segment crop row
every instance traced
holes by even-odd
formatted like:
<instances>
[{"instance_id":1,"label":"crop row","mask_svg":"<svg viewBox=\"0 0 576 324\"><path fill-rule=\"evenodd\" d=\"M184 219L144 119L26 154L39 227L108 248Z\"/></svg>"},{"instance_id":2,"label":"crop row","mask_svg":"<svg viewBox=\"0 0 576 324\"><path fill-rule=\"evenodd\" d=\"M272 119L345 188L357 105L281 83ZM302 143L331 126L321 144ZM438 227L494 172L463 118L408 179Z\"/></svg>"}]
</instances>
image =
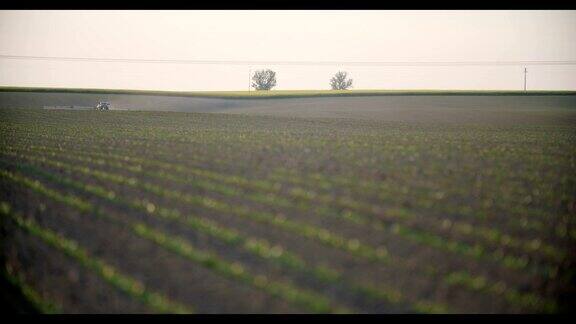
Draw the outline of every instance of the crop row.
<instances>
[{"instance_id":1,"label":"crop row","mask_svg":"<svg viewBox=\"0 0 576 324\"><path fill-rule=\"evenodd\" d=\"M158 146L150 143L151 142L142 138L130 138L129 142L131 146L136 145L140 146L144 146L152 148L153 146L156 150L162 148L162 146ZM533 211L533 209L526 209L524 208L519 216L522 219L524 219L524 215ZM66 138L75 139L73 140L78 140L78 138L73 136L66 136ZM114 142L114 138L111 138L107 141L111 142L110 141ZM524 226L523 223L524 222L520 223L516 222L520 225ZM98 141L98 138L93 140ZM194 158L200 158L195 156ZM215 162L218 163L217 159ZM102 134L103 136L107 134Z\"/></svg>"},{"instance_id":2,"label":"crop row","mask_svg":"<svg viewBox=\"0 0 576 324\"><path fill-rule=\"evenodd\" d=\"M443 250L474 258L483 259L485 258L493 260L503 265L512 269L529 270L533 273L547 277L552 277L557 273L557 268L545 265L529 266L529 259L525 256L519 257L505 254L500 250L493 252L488 252L486 248L478 244L471 245L444 238L435 234L419 230L415 230L397 223L389 225L378 221L371 221L358 215L357 218L350 221L357 223L366 224L372 229L381 232L390 232L399 236L417 243L426 245ZM143 171L141 167L131 168L120 162L112 162L108 160L100 160L94 161L89 158L85 158L77 154L71 155L60 152L57 155L84 162L89 162L97 164L105 164L120 169L143 173L148 176L178 182L183 182L190 185L198 186L204 189L218 192L225 195L232 196L240 196L243 198L251 199L259 203L270 202L273 204L281 197L272 197L268 194L269 199L263 198L265 195L258 195L242 194L230 188L219 186L216 184L199 181L187 181L180 177L164 172ZM327 217L335 214L329 213L320 213L320 215ZM34 147L37 149L52 151L37 147ZM349 216L343 218L346 220L350 220ZM177 196L182 196L183 193L178 193Z\"/></svg>"},{"instance_id":3,"label":"crop row","mask_svg":"<svg viewBox=\"0 0 576 324\"><path fill-rule=\"evenodd\" d=\"M310 175L307 179L293 172L278 168L270 176L269 180L257 179L248 179L235 175L229 175L193 167L184 168L180 165L126 155L124 149L122 154L91 152L86 154L146 164L154 165L172 172L181 172L254 190L260 190L267 193L273 192L278 194L282 189L276 181L288 182L302 187L295 187L286 193L289 197L314 204L319 202L325 205L339 206L344 209L340 216L356 222L365 222L363 213L375 216L377 220L398 221L416 218L420 221L425 221L443 225L438 230L445 232L453 232L467 237L471 236L482 241L524 251L528 253L537 252L559 262L565 255L553 246L539 239L524 240L502 232L492 227L486 227L473 217L478 213L464 205L455 209L446 204L440 204L435 200L422 194L418 200L410 202L411 204L428 210L433 206L470 219L471 223L439 216L427 215L425 218L405 208L399 207L386 208L385 213L380 206L360 201L357 197L340 196L336 198L331 195L316 193L317 188L332 189L336 188L333 181L339 185L343 182L360 192L366 193L368 189L379 193L379 201L386 202L402 203L402 195L398 195L397 190L384 183L376 184L364 181L356 181L352 183L347 179L336 177L327 178L317 174ZM532 237L534 230L543 231L546 227L542 221L521 217L508 217L504 220L515 228L529 229ZM556 224L556 234L560 237L576 237L576 231L570 229L564 224ZM274 203L287 203L279 197L274 197ZM220 164L219 159L211 159L210 163ZM310 179L314 180L314 188L309 188ZM526 215L529 210L522 210L522 214ZM324 207L320 212L328 212ZM195 156L194 159L203 159Z\"/></svg>"},{"instance_id":4,"label":"crop row","mask_svg":"<svg viewBox=\"0 0 576 324\"><path fill-rule=\"evenodd\" d=\"M29 166L18 165L18 168L25 169L29 172L33 172L60 184L74 189L88 192L102 199L115 204L128 207L150 215L177 222L188 227L213 237L229 245L239 245L247 251L261 258L268 259L281 265L313 276L318 280L329 283L343 283L351 290L372 299L385 301L389 303L404 304L410 304L400 291L390 288L375 288L370 286L349 282L343 279L343 275L337 271L321 265L312 266L307 264L304 260L281 245L272 244L263 238L247 237L232 229L224 227L209 219L196 215L192 217L183 217L178 210L155 205L146 200L136 199L132 201L125 201L113 192L95 185L87 185L59 176L57 177ZM446 306L425 301L415 301L412 306L414 310L422 312L446 312ZM78 204L73 202L69 204L79 209ZM59 166L65 166L60 163L53 163ZM44 159L43 162L51 164Z\"/></svg>"},{"instance_id":5,"label":"crop row","mask_svg":"<svg viewBox=\"0 0 576 324\"><path fill-rule=\"evenodd\" d=\"M245 283L259 289L297 305L305 307L315 312L333 312L348 311L340 307L332 307L328 299L306 289L299 288L287 282L274 281L263 275L254 275L245 270L245 266L238 262L229 262L213 253L197 249L186 239L169 235L154 229L140 222L126 222L102 212L90 203L72 195L64 195L55 190L46 187L39 182L19 175L3 171L0 175L6 175L11 176L11 180L26 186L39 193L58 201L70 201L62 197L74 197L74 200L82 201L83 205L89 208L78 208L77 204L69 205L81 211L100 217L118 225L127 227L134 233L139 236L152 241L169 250L183 257L201 265L225 277ZM109 193L104 188L88 185L86 189L92 192ZM163 237L163 240L158 241L157 237Z\"/></svg>"},{"instance_id":6,"label":"crop row","mask_svg":"<svg viewBox=\"0 0 576 324\"><path fill-rule=\"evenodd\" d=\"M402 203L401 196L397 196L397 190L385 182L375 183L356 179L352 181L348 178L335 176L327 177L319 173L304 175L282 168L276 168L269 177L273 180L285 180L296 185L308 186L313 182L315 187L320 187L329 190L342 186L346 186L358 192L377 192L377 199L384 201L393 201L397 203ZM544 219L550 215L518 206L519 213L518 217L510 217L503 219L511 229L526 230L530 232L538 231L542 232L549 228L548 220ZM438 198L444 197L444 193L429 195L427 190L422 190L412 187L413 194L418 194L419 199L410 203L416 207L427 209L440 205ZM472 221L483 219L487 216L467 206L453 206L447 205L440 208L448 212L465 217ZM477 233L477 237L506 245L511 244L510 235L502 233L495 233L493 229L484 227L482 232ZM570 231L568 224L556 224L554 230L556 236L576 239L576 231ZM535 240L527 245L518 245L533 251L547 249ZM348 199L340 202L343 206L351 207L358 204L355 199ZM459 220L463 228L467 228L469 224ZM477 221L473 226L477 228L480 224ZM531 214L537 214L536 217L530 217ZM545 253L555 254L549 250Z\"/></svg>"},{"instance_id":7,"label":"crop row","mask_svg":"<svg viewBox=\"0 0 576 324\"><path fill-rule=\"evenodd\" d=\"M526 241L504 233L495 228L444 218L424 216L411 212L405 208L390 208L383 213L373 214L380 208L345 196L337 198L326 194L320 194L310 190L299 187L295 187L288 191L287 195L301 202L297 204L292 204L280 195L281 189L279 185L260 180L256 181L239 176L232 176L192 167L185 168L181 166L151 159L143 159L132 156L98 152L74 150L75 157L80 158L79 154L86 156L95 156L103 158L94 162L100 164L105 164L127 169L132 172L144 172L141 166L155 166L168 172L145 172L146 175L163 178L178 182L182 182L226 194L231 193L235 195L241 194L245 197L264 204L278 205L282 207L293 206L305 211L313 210L318 214L325 216L337 215L357 224L369 224L373 229L380 230L384 224L383 220L398 222L410 227L408 220L415 220L419 223L425 223L428 230L435 229L439 232L451 232L479 239L490 244L496 244L530 253L539 253L558 263L562 261L564 253L553 246L545 243L538 239ZM223 183L259 191L266 195L252 195L240 192L211 183L207 183L200 180L187 181L173 173L189 176L195 176ZM54 149L44 146L29 145L34 149L49 150L55 152L65 152L62 148ZM281 181L294 181L298 175L291 174L276 180ZM128 166L117 162L112 164L111 160L137 163L133 166ZM345 208L342 212L332 209L332 205L339 205ZM367 214L372 213L373 218L353 211L359 211ZM504 260L513 266L514 259Z\"/></svg>"},{"instance_id":8,"label":"crop row","mask_svg":"<svg viewBox=\"0 0 576 324\"><path fill-rule=\"evenodd\" d=\"M41 313L48 314L54 314L61 313L61 307L53 302L46 299L35 289L26 283L22 275L15 272L9 264L5 264L1 270L0 268L0 279L5 280L13 286L16 287L29 304L36 310ZM0 202L0 214L4 217L8 216L10 208L6 202Z\"/></svg>"},{"instance_id":9,"label":"crop row","mask_svg":"<svg viewBox=\"0 0 576 324\"><path fill-rule=\"evenodd\" d=\"M40 227L32 218L24 218L16 213L11 211L10 205L3 201L0 205L0 212L2 216L11 218L18 226L30 234L39 238L49 245L77 261L82 266L93 271L111 285L133 297L156 311L164 313L192 313L192 308L174 302L163 295L153 291L135 279L126 274L120 272L112 266L97 258L91 255L74 241L66 238L48 229ZM66 198L51 190L44 187L38 182L9 172L4 170L0 170L0 176L15 182L25 185L38 192L45 193L49 193L48 197L55 198L60 197L59 201L64 201L69 202L74 200Z\"/></svg>"},{"instance_id":10,"label":"crop row","mask_svg":"<svg viewBox=\"0 0 576 324\"><path fill-rule=\"evenodd\" d=\"M164 189L144 183L140 183L134 178L127 179L117 175L111 175L100 171L94 172L85 167L77 167L56 162L54 166L74 169L92 176L99 176L106 180L111 180L133 186L138 186L146 188L160 195L166 195L174 197L187 197L183 193L174 194L174 191L165 191ZM264 222L270 224L276 225L289 230L294 233L308 237L314 238L314 234L321 236L325 239L334 239L334 237L330 238L330 232L319 230L313 227L307 226L303 227L293 223L283 218L279 219L275 218L263 218L262 213L252 214L246 212L238 215L253 215L248 216ZM484 287L495 286L502 286L502 283L490 283L490 281L481 277L469 277L474 282L486 282L482 289L476 289L476 285L463 285L467 288L482 291L490 291ZM507 298L515 299L513 300L508 300L515 303L518 302L522 303L526 300L536 300L533 298L515 298L523 293L503 294ZM211 200L208 200L207 207L226 207L226 204L215 203ZM217 209L228 213L233 212L234 208L221 208ZM349 248L354 248L355 243L349 244ZM47 159L37 159L46 163ZM535 304L540 304L543 302L539 301ZM511 287L507 287L506 290L512 289ZM398 263L396 258L394 264ZM459 283L466 283L464 280ZM285 226L286 222L288 222L288 226ZM336 242L341 241L336 238ZM430 271L437 272L435 269Z\"/></svg>"},{"instance_id":11,"label":"crop row","mask_svg":"<svg viewBox=\"0 0 576 324\"><path fill-rule=\"evenodd\" d=\"M184 167L180 165L155 160L148 158L144 159L132 156L91 151L90 152L74 150L86 155L102 157L107 160L113 159L158 167L167 171L200 177L253 190L257 190L269 193L267 197L273 197L275 203L290 204L277 194L282 190L280 184L263 180L249 179L235 175L229 175L193 167ZM487 227L460 221L456 221L445 218L432 217L436 223L450 224L448 229L456 234L471 235L490 243L494 243L517 248L529 253L534 252L539 252L558 261L564 256L552 246L546 244L537 238L527 242L503 233L493 227ZM336 205L345 208L344 215L355 222L366 223L364 215L356 215L352 210L368 213L374 213L378 206L368 204L346 196L335 198L330 195L321 194L308 189L296 187L285 193L290 197L308 202L307 205L300 205L296 206L309 208L314 203L319 202L325 205ZM296 182L300 185L312 183L328 188L332 188L329 182L319 175L314 175L311 181L302 181L297 174L291 172L281 177L276 177L277 181L286 182ZM393 219L419 218L417 215L404 208L392 208L382 213L374 216ZM395 192L391 192L387 186L386 197L396 196ZM381 193L384 186L368 188ZM359 190L365 191L367 183L363 182ZM49 149L49 147L31 145L30 147ZM65 150L61 147L55 150L63 152Z\"/></svg>"}]
</instances>

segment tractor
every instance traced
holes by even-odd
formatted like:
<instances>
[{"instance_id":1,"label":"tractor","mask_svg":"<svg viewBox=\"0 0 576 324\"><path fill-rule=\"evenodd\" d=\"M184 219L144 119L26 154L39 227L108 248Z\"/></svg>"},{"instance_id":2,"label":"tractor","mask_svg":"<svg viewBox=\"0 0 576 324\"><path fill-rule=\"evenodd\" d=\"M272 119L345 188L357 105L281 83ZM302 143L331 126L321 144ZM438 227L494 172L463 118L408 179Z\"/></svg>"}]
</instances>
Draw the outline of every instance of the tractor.
<instances>
[{"instance_id":1,"label":"tractor","mask_svg":"<svg viewBox=\"0 0 576 324\"><path fill-rule=\"evenodd\" d=\"M105 102L101 101L95 107L96 110L110 110L110 104L109 102Z\"/></svg>"}]
</instances>

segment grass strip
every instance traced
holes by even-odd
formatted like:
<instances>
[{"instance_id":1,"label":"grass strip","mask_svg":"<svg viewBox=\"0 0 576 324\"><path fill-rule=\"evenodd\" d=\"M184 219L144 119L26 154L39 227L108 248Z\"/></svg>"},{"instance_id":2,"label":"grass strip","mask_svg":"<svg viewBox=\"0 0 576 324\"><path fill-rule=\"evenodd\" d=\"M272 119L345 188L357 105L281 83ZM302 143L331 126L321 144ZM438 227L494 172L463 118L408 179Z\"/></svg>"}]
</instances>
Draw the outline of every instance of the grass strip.
<instances>
[{"instance_id":1,"label":"grass strip","mask_svg":"<svg viewBox=\"0 0 576 324\"><path fill-rule=\"evenodd\" d=\"M345 96L349 97L358 96L389 96L408 95L412 96L423 95L432 95L449 96L453 95L482 96L503 96L512 95L516 96L569 95L576 95L576 91L566 90L532 90L528 91L516 90L458 90L414 89L396 90L374 89L340 90L281 90L259 91L178 91L156 90L112 89L86 88L57 88L35 87L22 87L0 86L0 92L27 92L50 93L75 93L98 94L120 94L165 96L211 98L239 99L276 98L295 98Z\"/></svg>"}]
</instances>

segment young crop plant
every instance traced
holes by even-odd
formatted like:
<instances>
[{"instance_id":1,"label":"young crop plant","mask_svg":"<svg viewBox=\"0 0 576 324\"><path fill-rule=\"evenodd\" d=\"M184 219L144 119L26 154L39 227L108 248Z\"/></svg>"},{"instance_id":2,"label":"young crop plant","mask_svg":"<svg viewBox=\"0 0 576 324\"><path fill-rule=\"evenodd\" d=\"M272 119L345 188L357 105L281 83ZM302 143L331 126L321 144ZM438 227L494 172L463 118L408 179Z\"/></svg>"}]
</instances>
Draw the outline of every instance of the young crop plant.
<instances>
[{"instance_id":1,"label":"young crop plant","mask_svg":"<svg viewBox=\"0 0 576 324\"><path fill-rule=\"evenodd\" d=\"M527 258L523 256L505 255L497 251L492 253L485 247L479 244L472 245L445 238L441 236L415 229L411 229L398 223L393 223L390 225L380 220L373 220L361 215L350 212L342 213L344 219L359 224L365 224L375 231L382 232L389 232L417 243L431 246L438 249L478 259L487 259L500 263L505 267L513 269L527 269L537 275L541 275L547 277L554 277L557 271L556 267L543 264L530 266ZM145 172L146 175L163 179L167 179L176 182L182 182L199 186L206 190L213 191L232 196L239 196L257 201L262 202L262 198L255 198L263 195L251 194L242 195L233 189L229 189L214 183L204 182L198 180L190 182L166 173ZM85 162L100 164L108 164L120 169L128 169L128 166L119 162L108 162L104 160L95 160L76 155L60 154L58 155ZM173 197L178 197L190 200L189 194L177 192L170 195ZM296 195L307 196L305 191L298 191L292 188L291 192ZM327 217L331 215L340 215L337 213L330 213L328 209L327 213L321 212L317 214ZM359 242L357 243L350 243L352 248L357 245L361 247ZM160 189L156 189L156 194L163 195ZM311 199L316 198L316 194L311 194ZM152 185L144 184L145 189ZM47 153L55 156L57 153ZM351 199L349 203L354 203ZM140 170L135 172L144 172Z\"/></svg>"},{"instance_id":2,"label":"young crop plant","mask_svg":"<svg viewBox=\"0 0 576 324\"><path fill-rule=\"evenodd\" d=\"M489 283L478 277L474 277L467 273L463 272L454 272L444 278L445 281L451 284L465 286L475 290L484 291L502 296L512 304L516 305L520 305L524 307L546 313L556 313L558 310L558 305L554 300L544 299L536 294L530 293L519 293L516 291L508 289L504 282Z\"/></svg>"},{"instance_id":3,"label":"young crop plant","mask_svg":"<svg viewBox=\"0 0 576 324\"><path fill-rule=\"evenodd\" d=\"M321 187L327 190L331 190L339 186L349 187L357 191L378 193L377 196L381 201L390 201L400 205L402 202L396 190L383 182L378 184L360 180L352 181L347 178L337 176L328 178L320 174L312 174L305 177L290 170L277 168L270 175L270 180L280 181L284 181L298 185L305 186L310 186L310 179L314 180L313 182L316 187ZM541 231L544 227L543 222L535 219L528 219L524 216L520 219L513 219L509 220L511 225L513 225L512 229L536 230ZM426 198L425 191L418 193L419 199L411 201L411 204L424 208L429 208L435 204L434 199ZM473 221L479 216L472 210L464 207L454 211ZM340 199L333 202L341 205L346 208L356 208L352 206L363 206L353 199L348 199L344 200ZM333 199L333 198L327 195L328 199ZM451 206L445 206L444 209L448 208Z\"/></svg>"},{"instance_id":4,"label":"young crop plant","mask_svg":"<svg viewBox=\"0 0 576 324\"><path fill-rule=\"evenodd\" d=\"M274 281L264 275L253 275L246 271L244 266L239 263L230 263L211 254L197 250L188 243L185 239L172 236L167 236L163 233L157 231L141 223L134 224L133 230L139 235L155 242L159 245L184 257L196 263L198 263L224 276L256 287L265 291L273 296L285 299L291 302L310 309L311 311L321 313L331 312L342 313L348 313L351 311L341 307L333 308L327 299L310 291L296 288L290 284Z\"/></svg>"},{"instance_id":5,"label":"young crop plant","mask_svg":"<svg viewBox=\"0 0 576 324\"><path fill-rule=\"evenodd\" d=\"M428 219L433 218L435 222L429 225L430 228L438 227L437 223L443 225L437 231L447 231L473 237L491 244L502 245L520 250L524 253L539 253L558 264L567 256L562 251L551 245L536 239L527 242L508 234L503 233L497 229L467 222L454 220L427 215L423 217L404 208L387 208L384 212L373 216L371 220L361 214L349 210L352 210L372 214L374 210L379 210L378 206L363 203L348 197L333 198L329 195L307 193L307 191L296 187L289 192L293 195L296 195L303 199L318 201L327 204L335 204L347 209L348 217L353 217L353 221L360 224L372 223L376 229L386 224L388 220L401 223L410 220L417 220L424 223L429 223ZM288 181L298 181L294 176L290 176ZM387 197L395 196L392 192L385 196ZM514 266L513 262L507 264ZM298 184L303 184L299 180ZM521 266L521 262L516 264ZM377 217L374 221L374 216ZM511 256L508 258L515 258Z\"/></svg>"},{"instance_id":6,"label":"young crop plant","mask_svg":"<svg viewBox=\"0 0 576 324\"><path fill-rule=\"evenodd\" d=\"M65 254L75 260L82 266L93 271L110 284L120 290L137 299L154 310L163 313L193 313L191 308L174 302L170 300L165 296L153 291L146 287L140 282L127 275L120 272L112 266L97 258L91 255L74 241L66 238L48 229L41 227L32 218L25 218L18 214L11 211L10 205L6 202L0 202L0 214L11 219L21 228L30 234L39 238L49 245ZM0 176L6 177L13 181L25 184L33 183L26 178L10 173L3 172ZM33 189L44 194L51 192L50 199L59 195L50 189L41 189L40 185L36 184Z\"/></svg>"},{"instance_id":7,"label":"young crop plant","mask_svg":"<svg viewBox=\"0 0 576 324\"><path fill-rule=\"evenodd\" d=\"M308 265L298 256L278 245L272 245L264 239L246 238L234 230L223 227L208 219L199 216L189 217L183 217L178 210L170 209L155 205L148 201L144 200L124 201L112 192L100 187L91 185L86 186L80 183L50 174L22 164L19 168L63 185L92 193L107 201L132 208L166 219L178 221L193 229L212 236L232 245L240 245L248 251L260 257L271 260L289 268L311 275L321 281L332 283L344 284L354 291L373 299L396 303L409 304L398 290L377 288L349 282L338 272L321 265L315 266ZM417 311L424 312L447 312L447 306L425 301L415 301L412 307Z\"/></svg>"},{"instance_id":8,"label":"young crop plant","mask_svg":"<svg viewBox=\"0 0 576 324\"><path fill-rule=\"evenodd\" d=\"M12 285L16 287L26 300L34 309L36 311L43 314L57 314L62 312L61 307L52 301L45 298L35 289L26 283L23 277L17 273L9 264L5 264L3 268L0 271L0 278ZM8 202L0 202L0 214L3 217L7 217L10 209Z\"/></svg>"},{"instance_id":9,"label":"young crop plant","mask_svg":"<svg viewBox=\"0 0 576 324\"><path fill-rule=\"evenodd\" d=\"M389 119L386 111L349 110L345 118L331 118L315 105L282 111L283 116L273 116L283 102L267 100L270 115L115 111L110 114L73 111L46 111L39 109L0 109L0 170L28 178L14 181L0 174L2 199L22 203L29 197L63 210L36 210L33 218L56 230L59 215L62 219L62 231L87 242L106 240L98 225L115 229L149 249L166 255L179 266L200 267L199 274L223 280L222 287L234 287L232 295L243 290L272 298L284 307L312 311L289 298L300 294L277 288L258 288L254 279L245 281L233 273L246 272L260 283L286 283L299 290L327 299L332 311L389 312L508 312L553 313L566 311L574 255L569 251L576 236L574 212L574 126L567 123L569 112L515 110L505 112L516 124L476 109L472 115L452 106L449 114L432 116L439 107L399 121ZM167 277L162 286L179 287L176 278L190 279L193 273ZM79 232L83 215L100 219L84 219L95 231ZM133 264L119 260L121 269L146 266L145 259ZM370 256L379 247L386 253L381 261ZM380 100L376 98L347 98L350 102ZM198 299L195 291L184 293ZM330 105L341 105L334 97ZM212 310L222 309L217 302Z\"/></svg>"},{"instance_id":10,"label":"young crop plant","mask_svg":"<svg viewBox=\"0 0 576 324\"><path fill-rule=\"evenodd\" d=\"M266 223L285 228L294 233L315 239L319 238L320 241L330 246L347 251L349 249L353 251L358 248L358 242L351 242L351 244L346 244L344 240L337 238L331 237L330 232L322 229L318 229L312 226L300 225L300 223L288 222L284 217L280 216L277 218L268 218L267 214L255 213L250 214L250 211L244 209L235 209L227 208L222 210L229 213L236 212L236 214L252 218L257 217L262 217L255 219ZM161 195L165 194L164 189L144 183L138 183L135 178L126 179L118 175L109 175L103 172L93 173L89 172L90 168L81 167L77 167L59 162L53 162L54 165L60 168L74 168L78 171L92 175L104 177L102 178L121 182L130 186L140 186L149 187L148 189L157 194ZM208 208L222 205L210 199L206 201L199 199L206 203ZM362 254L365 253L375 253L368 249L357 254L364 258L372 259L370 254ZM381 259L374 259L374 261L383 261L386 263L390 263L389 257L385 251ZM174 194L173 191L168 191L168 196L183 198L181 193ZM50 160L43 158L37 160L50 164ZM396 258L394 258L394 264L402 261ZM474 289L474 286L464 286L465 288ZM484 278L487 282L489 282L488 279ZM240 210L241 214L237 213ZM491 291L479 290L489 292Z\"/></svg>"},{"instance_id":11,"label":"young crop plant","mask_svg":"<svg viewBox=\"0 0 576 324\"><path fill-rule=\"evenodd\" d=\"M289 283L281 282L270 279L263 275L253 275L244 270L245 266L240 263L231 263L222 259L215 255L208 252L197 250L186 240L182 238L174 238L140 223L122 223L131 229L134 233L155 243L194 262L199 263L221 275L253 286L266 292L300 306L309 308L312 312L351 312L345 308L331 305L330 301L314 292L297 287ZM81 261L83 265L94 270L115 286L130 293L137 287L143 286L123 275L113 275L117 272L113 268L104 266L101 261L92 261L88 256L81 254L71 256ZM56 191L45 187L38 182L33 181L28 178L2 170L0 175L18 183L22 184L39 193L59 201L67 201L62 197L71 197L61 195ZM89 212L118 224L118 219L112 218L96 209L88 203L82 206L90 206L87 210L82 208L82 212ZM148 299L152 298L154 303L161 303L161 298L155 295L150 296L146 295Z\"/></svg>"},{"instance_id":12,"label":"young crop plant","mask_svg":"<svg viewBox=\"0 0 576 324\"><path fill-rule=\"evenodd\" d=\"M356 239L348 239L333 233L326 229L290 220L283 216L261 211L253 211L243 206L238 206L234 207L225 201L213 199L208 197L200 197L191 195L180 191L169 189L147 182L145 182L133 177L128 178L118 174L97 170L93 170L88 167L72 165L64 162L52 162L45 158L32 158L44 163L53 164L55 167L72 170L88 175L93 176L121 184L148 191L158 196L176 200L221 212L233 214L257 221L261 223L273 225L318 241L326 245L347 251L355 255L375 261L388 262L388 253L385 247L372 247L363 244Z\"/></svg>"},{"instance_id":13,"label":"young crop plant","mask_svg":"<svg viewBox=\"0 0 576 324\"><path fill-rule=\"evenodd\" d=\"M304 203L292 204L286 199L276 194L281 188L261 180L257 182L236 176L232 177L206 170L183 167L149 159L140 159L123 155L105 154L94 152L75 151L87 155L99 156L105 159L93 161L98 164L110 164L116 167L139 173L143 172L141 165L155 165L167 171L151 172L145 172L146 175L167 179L173 181L180 182L229 195L240 195L247 199L272 206L278 206L287 207L294 206L304 211L314 210L316 214L328 216L337 215L357 224L368 224L376 230L382 230L384 219L394 222L417 219L424 222L429 216L425 219L405 209L388 208L384 214L380 214L377 219L372 219L357 212L371 214L379 207L363 203L348 197L334 198L330 195L320 194L297 187L287 191L290 197L305 201ZM472 235L476 238L492 244L500 244L521 250L527 253L538 252L557 262L561 262L565 255L556 248L543 242L536 240L529 242L524 242L509 235L502 233L495 229L459 221L451 221L445 218L436 220L431 226L442 223L441 233L446 230L468 236ZM266 192L266 194L240 192L231 188L213 183L199 180L187 181L183 178L173 175L174 172L206 178L212 180L236 185L254 190ZM342 213L331 209L331 205L338 205L345 208ZM138 165L134 166L125 165L121 161L132 161ZM311 204L321 202L324 207L315 206ZM120 161L120 163L111 163L111 158ZM317 175L313 175L316 181L322 181ZM515 262L508 262L507 264L514 266ZM42 147L42 149L50 151L50 148ZM446 222L450 222L450 226L445 227ZM80 159L77 154L73 158ZM391 192L388 196L394 196Z\"/></svg>"}]
</instances>

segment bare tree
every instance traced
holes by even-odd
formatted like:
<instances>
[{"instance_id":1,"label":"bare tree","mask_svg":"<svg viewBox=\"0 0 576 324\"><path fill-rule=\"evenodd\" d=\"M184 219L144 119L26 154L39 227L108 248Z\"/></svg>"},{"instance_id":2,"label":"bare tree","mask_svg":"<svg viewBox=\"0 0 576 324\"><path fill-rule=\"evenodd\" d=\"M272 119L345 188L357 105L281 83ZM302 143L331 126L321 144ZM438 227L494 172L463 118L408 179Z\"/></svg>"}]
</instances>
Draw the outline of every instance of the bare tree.
<instances>
[{"instance_id":1,"label":"bare tree","mask_svg":"<svg viewBox=\"0 0 576 324\"><path fill-rule=\"evenodd\" d=\"M347 72L338 71L332 78L330 82L330 83L332 90L346 90L353 86L352 85L353 80L351 79L347 79Z\"/></svg>"},{"instance_id":2,"label":"bare tree","mask_svg":"<svg viewBox=\"0 0 576 324\"><path fill-rule=\"evenodd\" d=\"M265 70L260 70L255 72L252 78L252 86L257 90L271 90L276 84L276 72L269 69Z\"/></svg>"}]
</instances>

